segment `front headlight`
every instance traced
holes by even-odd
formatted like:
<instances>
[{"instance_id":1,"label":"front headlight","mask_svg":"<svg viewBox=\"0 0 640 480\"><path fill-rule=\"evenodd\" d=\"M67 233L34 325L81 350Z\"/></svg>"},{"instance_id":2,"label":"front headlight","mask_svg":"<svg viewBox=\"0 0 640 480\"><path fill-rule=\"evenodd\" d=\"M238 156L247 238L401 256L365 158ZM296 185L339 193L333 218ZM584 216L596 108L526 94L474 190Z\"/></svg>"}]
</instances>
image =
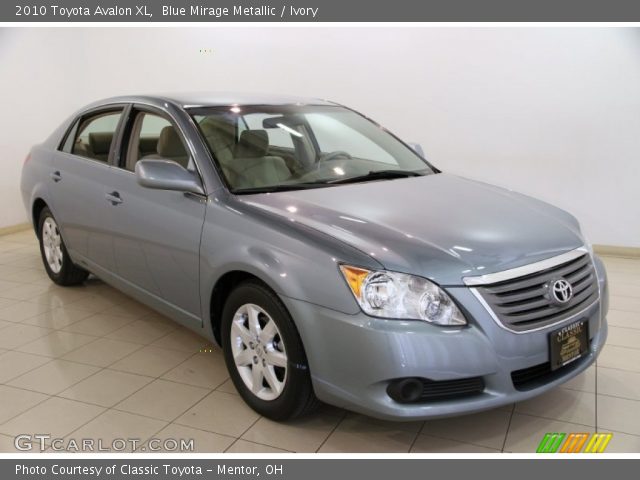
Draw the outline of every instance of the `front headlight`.
<instances>
[{"instance_id":1,"label":"front headlight","mask_svg":"<svg viewBox=\"0 0 640 480\"><path fill-rule=\"evenodd\" d=\"M384 271L374 271L346 265L340 265L340 269L356 300L365 313L377 317L399 319L411 319L422 320L435 324L447 326L459 326L467 323L463 315L445 291L425 278L400 273Z\"/></svg>"}]
</instances>

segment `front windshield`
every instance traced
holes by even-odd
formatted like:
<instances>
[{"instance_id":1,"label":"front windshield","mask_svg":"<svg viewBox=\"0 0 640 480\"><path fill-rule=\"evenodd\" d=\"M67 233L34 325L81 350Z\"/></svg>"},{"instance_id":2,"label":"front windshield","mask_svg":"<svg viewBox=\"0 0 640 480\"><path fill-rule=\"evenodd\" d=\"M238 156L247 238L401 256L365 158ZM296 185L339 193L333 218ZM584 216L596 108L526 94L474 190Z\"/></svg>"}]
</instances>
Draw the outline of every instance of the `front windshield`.
<instances>
[{"instance_id":1,"label":"front windshield","mask_svg":"<svg viewBox=\"0 0 640 480\"><path fill-rule=\"evenodd\" d=\"M337 106L308 106L287 105L283 106L242 106L199 108L190 111L232 191L239 194L326 187L337 184L389 179L430 174L436 171L412 150L376 124L349 109Z\"/></svg>"}]
</instances>

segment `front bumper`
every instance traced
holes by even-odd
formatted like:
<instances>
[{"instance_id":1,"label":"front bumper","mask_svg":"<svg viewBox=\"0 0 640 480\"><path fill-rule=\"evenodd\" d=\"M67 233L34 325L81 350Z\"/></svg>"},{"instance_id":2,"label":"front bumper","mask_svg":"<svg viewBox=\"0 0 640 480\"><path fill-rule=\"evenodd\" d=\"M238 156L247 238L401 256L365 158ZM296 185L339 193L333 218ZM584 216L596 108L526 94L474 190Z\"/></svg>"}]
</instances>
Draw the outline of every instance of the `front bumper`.
<instances>
[{"instance_id":1,"label":"front bumper","mask_svg":"<svg viewBox=\"0 0 640 480\"><path fill-rule=\"evenodd\" d=\"M547 391L577 376L594 362L605 343L607 335L607 290L606 277L601 262L596 261L601 298L579 317L568 320L567 325L579 319L588 319L591 350L587 355L558 371L545 382L525 391L514 388L511 372L549 362L548 335L561 324L537 331L517 334L501 328L467 287L451 288L447 292L465 309L471 323L466 328L446 329L419 321L384 320L370 317L362 313L349 315L294 299L283 298L296 323L305 347L315 392L319 399L334 405L379 418L406 421L457 415L489 409L531 398ZM482 377L485 384L483 394L444 401L406 404L395 402L386 392L391 380L406 377L419 377L438 381Z\"/></svg>"}]
</instances>

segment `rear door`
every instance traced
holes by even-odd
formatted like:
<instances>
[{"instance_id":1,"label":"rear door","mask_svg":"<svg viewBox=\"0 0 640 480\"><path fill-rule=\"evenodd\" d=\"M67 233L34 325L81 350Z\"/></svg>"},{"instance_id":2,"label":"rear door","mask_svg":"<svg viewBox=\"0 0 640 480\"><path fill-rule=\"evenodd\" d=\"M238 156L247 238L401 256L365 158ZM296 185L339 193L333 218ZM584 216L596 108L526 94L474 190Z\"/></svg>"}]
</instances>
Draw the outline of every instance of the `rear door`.
<instances>
[{"instance_id":1,"label":"rear door","mask_svg":"<svg viewBox=\"0 0 640 480\"><path fill-rule=\"evenodd\" d=\"M173 120L162 111L146 106L137 106L132 109L124 131L122 146L119 150L119 165L113 168L109 181L109 190L120 202L111 206L112 211L110 229L113 236L113 243L117 275L163 303L172 310L173 316L187 322L201 324L199 284L199 261L200 239L206 211L206 197L182 192L149 189L138 184L135 173L135 165L141 158L174 160L200 178L182 133Z\"/></svg>"},{"instance_id":2,"label":"rear door","mask_svg":"<svg viewBox=\"0 0 640 480\"><path fill-rule=\"evenodd\" d=\"M79 264L93 264L112 272L115 268L111 233L105 220L109 213L105 185L112 168L109 163L113 155L114 141L123 118L125 105L116 105L87 113L77 119L67 135L59 151L54 155L53 166L50 176L50 190L52 194L55 215L61 228L63 237L72 258Z\"/></svg>"}]
</instances>

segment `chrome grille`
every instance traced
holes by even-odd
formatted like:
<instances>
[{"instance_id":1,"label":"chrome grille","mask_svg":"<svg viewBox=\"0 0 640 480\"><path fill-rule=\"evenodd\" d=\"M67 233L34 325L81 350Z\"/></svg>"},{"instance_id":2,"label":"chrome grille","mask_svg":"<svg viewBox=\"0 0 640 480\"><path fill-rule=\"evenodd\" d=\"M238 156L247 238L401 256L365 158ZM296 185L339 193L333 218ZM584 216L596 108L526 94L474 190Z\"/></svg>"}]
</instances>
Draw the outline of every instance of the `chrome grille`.
<instances>
[{"instance_id":1,"label":"chrome grille","mask_svg":"<svg viewBox=\"0 0 640 480\"><path fill-rule=\"evenodd\" d=\"M587 253L572 260L556 266L524 276L476 288L478 292L492 310L499 321L508 328L515 331L524 331L542 327L559 322L579 312L593 303L598 297L598 288L596 275L591 259ZM573 296L566 304L560 304L552 299L551 284L557 279L566 279L573 289Z\"/></svg>"}]
</instances>

